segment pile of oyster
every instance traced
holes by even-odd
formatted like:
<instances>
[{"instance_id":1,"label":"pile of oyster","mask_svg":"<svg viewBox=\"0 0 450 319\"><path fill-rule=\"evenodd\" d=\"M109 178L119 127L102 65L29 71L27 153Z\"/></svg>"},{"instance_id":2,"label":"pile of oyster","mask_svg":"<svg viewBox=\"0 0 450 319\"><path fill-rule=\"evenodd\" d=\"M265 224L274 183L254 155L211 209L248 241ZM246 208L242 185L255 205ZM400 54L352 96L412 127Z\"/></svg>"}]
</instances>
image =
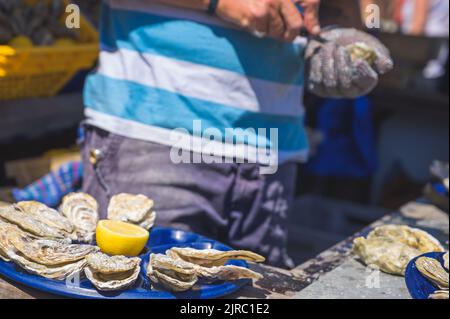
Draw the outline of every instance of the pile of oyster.
<instances>
[{"instance_id":1,"label":"pile of oyster","mask_svg":"<svg viewBox=\"0 0 450 319\"><path fill-rule=\"evenodd\" d=\"M144 195L135 195L124 193L113 196L111 199L108 208L108 219L121 221L131 223L139 226L148 230L153 227L156 218L156 214L153 210L155 202Z\"/></svg>"},{"instance_id":2,"label":"pile of oyster","mask_svg":"<svg viewBox=\"0 0 450 319\"><path fill-rule=\"evenodd\" d=\"M44 46L51 45L59 38L69 38L75 40L79 39L79 32L75 29L66 28L61 21L65 11L64 2L61 0L44 1L40 0L33 4L32 1L20 0L0 0L0 45L7 43L17 36L24 36L32 40L33 44L37 46Z\"/></svg>"},{"instance_id":3,"label":"pile of oyster","mask_svg":"<svg viewBox=\"0 0 450 319\"><path fill-rule=\"evenodd\" d=\"M437 239L424 231L406 226L392 225L386 225L375 228L366 238L362 237L354 239L353 251L366 265L372 268L378 269L386 273L403 276L409 262L416 257L424 253L433 252L444 252L444 249Z\"/></svg>"},{"instance_id":4,"label":"pile of oyster","mask_svg":"<svg viewBox=\"0 0 450 319\"><path fill-rule=\"evenodd\" d=\"M242 279L261 279L263 276L247 268L233 265L227 265L228 260L243 260L251 262L264 262L265 258L252 252L246 251L221 251L212 249L200 250L189 248L175 248L168 249L165 254L150 254L147 270L147 274L152 283L157 287L161 287L176 292L183 292L191 289L200 281L211 283L219 281L232 281Z\"/></svg>"},{"instance_id":5,"label":"pile of oyster","mask_svg":"<svg viewBox=\"0 0 450 319\"><path fill-rule=\"evenodd\" d=\"M81 273L87 263L86 256L99 251L98 247L91 245L95 231L96 224L98 220L97 203L91 196L83 193L70 194L65 197L59 211L52 209L41 203L28 201L0 207L0 258L6 261L11 261L30 273L51 279L63 280L77 273ZM72 244L74 240L78 244Z\"/></svg>"},{"instance_id":6,"label":"pile of oyster","mask_svg":"<svg viewBox=\"0 0 450 319\"><path fill-rule=\"evenodd\" d=\"M416 260L415 264L417 268L423 276L431 282L438 290L429 296L430 299L449 299L449 259L448 252L443 256L444 262L444 267L438 260L431 258L425 257L421 257Z\"/></svg>"}]
</instances>

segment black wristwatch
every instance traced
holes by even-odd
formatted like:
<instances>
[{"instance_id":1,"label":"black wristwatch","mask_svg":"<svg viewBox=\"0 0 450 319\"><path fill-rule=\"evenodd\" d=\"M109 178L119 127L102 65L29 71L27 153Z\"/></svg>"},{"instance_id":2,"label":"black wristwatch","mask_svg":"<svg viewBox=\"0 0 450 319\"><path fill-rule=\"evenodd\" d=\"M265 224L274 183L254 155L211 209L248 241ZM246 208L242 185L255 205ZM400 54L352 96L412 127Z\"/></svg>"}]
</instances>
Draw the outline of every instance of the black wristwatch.
<instances>
[{"instance_id":1,"label":"black wristwatch","mask_svg":"<svg viewBox=\"0 0 450 319\"><path fill-rule=\"evenodd\" d=\"M207 11L208 14L213 15L215 14L218 6L219 0L210 0L210 1Z\"/></svg>"}]
</instances>

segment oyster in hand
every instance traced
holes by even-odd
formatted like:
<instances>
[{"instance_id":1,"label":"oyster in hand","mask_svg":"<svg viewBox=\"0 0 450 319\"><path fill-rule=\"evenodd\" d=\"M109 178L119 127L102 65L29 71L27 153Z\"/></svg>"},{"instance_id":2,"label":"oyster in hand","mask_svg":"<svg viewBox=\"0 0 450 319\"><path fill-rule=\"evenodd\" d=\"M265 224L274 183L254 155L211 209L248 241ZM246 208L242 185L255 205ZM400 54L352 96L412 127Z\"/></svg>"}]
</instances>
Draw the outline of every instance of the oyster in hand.
<instances>
[{"instance_id":1,"label":"oyster in hand","mask_svg":"<svg viewBox=\"0 0 450 319\"><path fill-rule=\"evenodd\" d=\"M192 288L198 282L197 269L195 265L180 259L174 259L168 256L161 254L151 254L150 257L147 270L147 274L152 283L158 286L159 285L172 291L177 292L183 292Z\"/></svg>"},{"instance_id":2,"label":"oyster in hand","mask_svg":"<svg viewBox=\"0 0 450 319\"><path fill-rule=\"evenodd\" d=\"M108 208L108 219L113 220L117 220L138 225L148 230L153 227L156 218L156 214L153 210L154 204L153 200L150 199L144 195L135 195L123 193L113 196L111 199Z\"/></svg>"},{"instance_id":3,"label":"oyster in hand","mask_svg":"<svg viewBox=\"0 0 450 319\"><path fill-rule=\"evenodd\" d=\"M386 237L365 239L364 237L359 237L354 240L353 251L366 265L372 268L381 270L386 273L403 276L409 261L421 254L421 251Z\"/></svg>"},{"instance_id":4,"label":"oyster in hand","mask_svg":"<svg viewBox=\"0 0 450 319\"><path fill-rule=\"evenodd\" d=\"M257 263L266 261L264 257L252 252L248 251L239 250L227 251L221 251L213 249L198 250L191 248L181 248L176 247L169 249L166 253L167 255L175 259L179 259L198 265L206 267L223 266L230 260L243 260Z\"/></svg>"},{"instance_id":5,"label":"oyster in hand","mask_svg":"<svg viewBox=\"0 0 450 319\"><path fill-rule=\"evenodd\" d=\"M368 236L368 239L383 237L389 238L393 240L407 245L412 248L416 249L423 253L434 252L443 252L444 249L438 240L426 232L422 230L406 226L392 225L386 225L375 228Z\"/></svg>"},{"instance_id":6,"label":"oyster in hand","mask_svg":"<svg viewBox=\"0 0 450 319\"><path fill-rule=\"evenodd\" d=\"M29 214L24 212L21 208L15 205L0 207L0 218L10 223L14 224L18 226L25 231L37 236L45 238L58 239L63 239L67 237L67 233L61 229L50 226L39 219Z\"/></svg>"},{"instance_id":7,"label":"oyster in hand","mask_svg":"<svg viewBox=\"0 0 450 319\"><path fill-rule=\"evenodd\" d=\"M426 257L422 257L417 259L415 263L417 268L424 277L431 281L434 285L440 289L444 289L449 290L449 273L444 269L439 261L435 259Z\"/></svg>"},{"instance_id":8,"label":"oyster in hand","mask_svg":"<svg viewBox=\"0 0 450 319\"><path fill-rule=\"evenodd\" d=\"M86 245L68 244L63 242L41 239L36 239L22 233L14 233L8 235L10 243L15 247L15 249L28 259L40 264L50 266L54 266L73 263L83 259L90 254L98 251L100 249L96 246Z\"/></svg>"},{"instance_id":9,"label":"oyster in hand","mask_svg":"<svg viewBox=\"0 0 450 319\"><path fill-rule=\"evenodd\" d=\"M86 243L90 243L93 241L98 220L99 220L98 205L97 201L90 195L83 193L72 193L65 196L59 209L62 214L71 222L74 228L77 241Z\"/></svg>"},{"instance_id":10,"label":"oyster in hand","mask_svg":"<svg viewBox=\"0 0 450 319\"><path fill-rule=\"evenodd\" d=\"M129 258L124 256L113 256L111 257L100 252L89 255L86 259L87 261L87 266L85 269L85 275L98 290L103 291L113 291L122 290L133 285L139 277L141 259L137 257L133 258Z\"/></svg>"}]
</instances>

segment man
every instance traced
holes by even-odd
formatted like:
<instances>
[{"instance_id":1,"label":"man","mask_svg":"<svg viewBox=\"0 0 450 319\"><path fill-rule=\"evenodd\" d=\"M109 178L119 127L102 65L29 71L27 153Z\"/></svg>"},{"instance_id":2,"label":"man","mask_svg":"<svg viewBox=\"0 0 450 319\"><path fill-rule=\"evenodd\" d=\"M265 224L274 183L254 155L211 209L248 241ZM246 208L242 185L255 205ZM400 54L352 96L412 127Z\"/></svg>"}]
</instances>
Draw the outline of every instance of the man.
<instances>
[{"instance_id":1,"label":"man","mask_svg":"<svg viewBox=\"0 0 450 319\"><path fill-rule=\"evenodd\" d=\"M301 105L303 90L306 39L298 37L303 26L314 36L320 33L318 18L319 0L294 1L290 0L110 0L104 5L101 26L101 50L99 70L88 78L85 89L86 118L86 140L83 153L84 169L84 190L99 199L102 218L106 217L107 204L112 195L123 192L147 195L154 199L158 216L157 224L190 230L223 241L236 248L250 249L265 255L270 264L285 267L293 266L286 252L287 233L286 229L287 211L293 197L297 162L306 159L308 146L303 124L303 109ZM332 64L322 65L329 78L337 78ZM320 88L323 92L332 83L328 81ZM366 77L374 77L371 71Z\"/></svg>"}]
</instances>

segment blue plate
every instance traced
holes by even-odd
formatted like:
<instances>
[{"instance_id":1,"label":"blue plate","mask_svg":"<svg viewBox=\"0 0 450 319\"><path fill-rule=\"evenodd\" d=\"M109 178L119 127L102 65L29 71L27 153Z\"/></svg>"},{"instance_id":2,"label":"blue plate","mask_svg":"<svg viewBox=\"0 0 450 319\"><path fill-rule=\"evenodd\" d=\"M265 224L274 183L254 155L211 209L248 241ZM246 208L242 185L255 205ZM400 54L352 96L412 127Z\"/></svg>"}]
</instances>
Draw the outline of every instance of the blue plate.
<instances>
[{"instance_id":1,"label":"blue plate","mask_svg":"<svg viewBox=\"0 0 450 319\"><path fill-rule=\"evenodd\" d=\"M445 253L439 253L434 252L430 253L427 253L417 257L410 261L407 267L405 274L405 279L408 290L413 299L428 299L431 294L438 290L428 279L423 276L417 268L415 263L418 258L423 257L427 257L435 259L440 261L442 265L444 264L443 257Z\"/></svg>"},{"instance_id":2,"label":"blue plate","mask_svg":"<svg viewBox=\"0 0 450 319\"><path fill-rule=\"evenodd\" d=\"M206 299L222 297L237 291L245 285L250 283L250 280L241 280L233 282L221 282L213 284L200 283L191 290L183 293L173 293L161 290L155 290L151 285L146 275L146 269L150 253L163 253L172 247L190 247L198 249L215 249L225 251L231 250L231 248L213 240L201 236L196 234L168 228L156 227L151 231L150 238L142 255L141 273L135 285L127 290L115 292L100 292L84 277L69 282L53 280L30 274L24 271L13 263L0 261L0 274L14 281L29 287L53 294L62 296L80 298L111 299ZM248 267L247 263L243 261L230 261L229 264L246 267Z\"/></svg>"}]
</instances>

